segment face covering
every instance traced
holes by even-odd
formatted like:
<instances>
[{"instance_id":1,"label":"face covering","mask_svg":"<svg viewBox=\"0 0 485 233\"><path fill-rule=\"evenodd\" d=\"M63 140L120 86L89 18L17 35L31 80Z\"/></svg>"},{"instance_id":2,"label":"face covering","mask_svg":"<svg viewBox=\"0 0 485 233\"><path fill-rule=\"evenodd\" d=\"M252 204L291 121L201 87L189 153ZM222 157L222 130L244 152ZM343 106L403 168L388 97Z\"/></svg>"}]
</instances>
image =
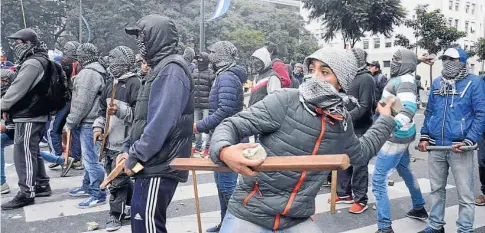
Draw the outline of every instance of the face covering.
<instances>
[{"instance_id":1,"label":"face covering","mask_svg":"<svg viewBox=\"0 0 485 233\"><path fill-rule=\"evenodd\" d=\"M444 60L443 62L442 77L448 80L454 79L457 80L463 79L466 76L468 75L468 70L465 63L459 62L461 61Z\"/></svg>"},{"instance_id":2,"label":"face covering","mask_svg":"<svg viewBox=\"0 0 485 233\"><path fill-rule=\"evenodd\" d=\"M333 85L326 81L320 78L318 78L312 75L306 75L303 82L299 87L300 98L306 103L318 108L326 109L337 113L344 116L344 105L350 101L355 102L350 98L356 99L339 92Z\"/></svg>"},{"instance_id":3,"label":"face covering","mask_svg":"<svg viewBox=\"0 0 485 233\"><path fill-rule=\"evenodd\" d=\"M108 67L108 71L113 77L117 78L121 77L121 76L129 71L129 68L123 65L117 64L110 64Z\"/></svg>"},{"instance_id":4,"label":"face covering","mask_svg":"<svg viewBox=\"0 0 485 233\"><path fill-rule=\"evenodd\" d=\"M28 54L33 54L34 50L34 45L30 43L19 43L15 42L13 43L12 43L11 47L19 61L24 61Z\"/></svg>"},{"instance_id":5,"label":"face covering","mask_svg":"<svg viewBox=\"0 0 485 233\"><path fill-rule=\"evenodd\" d=\"M140 31L136 39L136 43L140 53L140 56L145 60L146 60L147 50L144 41L144 33L141 31Z\"/></svg>"},{"instance_id":6,"label":"face covering","mask_svg":"<svg viewBox=\"0 0 485 233\"><path fill-rule=\"evenodd\" d=\"M391 77L396 77L398 76L401 65L402 64L397 62L391 61L390 67L391 71Z\"/></svg>"}]
</instances>

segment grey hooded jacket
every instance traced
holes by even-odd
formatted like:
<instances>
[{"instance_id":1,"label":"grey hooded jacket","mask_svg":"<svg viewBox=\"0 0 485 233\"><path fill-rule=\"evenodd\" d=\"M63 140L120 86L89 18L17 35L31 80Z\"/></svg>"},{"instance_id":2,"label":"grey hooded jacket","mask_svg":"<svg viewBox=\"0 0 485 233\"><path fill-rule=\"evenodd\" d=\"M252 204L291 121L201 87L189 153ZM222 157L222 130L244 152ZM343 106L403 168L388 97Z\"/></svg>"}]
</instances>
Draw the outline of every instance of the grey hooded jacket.
<instances>
[{"instance_id":1,"label":"grey hooded jacket","mask_svg":"<svg viewBox=\"0 0 485 233\"><path fill-rule=\"evenodd\" d=\"M246 111L241 112L223 121L216 129L212 137L210 152L211 160L220 165L225 165L219 158L219 152L225 147L236 144L246 137L259 134L261 144L269 156L285 156L310 155L316 146L318 146L317 155L340 154L347 154L350 158L351 164L358 165L367 164L372 155L375 155L394 130L395 123L392 117L381 116L371 128L359 139L354 134L351 117L348 112L343 120L338 120L326 115L316 114L314 109L304 105L299 98L299 91L295 89L284 89L276 91L252 106ZM315 213L315 198L328 173L321 171L308 171L302 180L303 172L284 172L262 172L254 177L241 177L229 203L228 210L236 217L272 230L289 228L306 220ZM293 189L299 182L303 182L297 191L293 202L289 201Z\"/></svg>"},{"instance_id":2,"label":"grey hooded jacket","mask_svg":"<svg viewBox=\"0 0 485 233\"><path fill-rule=\"evenodd\" d=\"M97 62L94 62L89 64L81 70L74 80L73 85L73 91L71 103L71 109L66 121L66 126L68 129L72 129L82 123L93 123L98 116L99 106L99 100L106 81L103 76L106 72L105 68Z\"/></svg>"}]
</instances>

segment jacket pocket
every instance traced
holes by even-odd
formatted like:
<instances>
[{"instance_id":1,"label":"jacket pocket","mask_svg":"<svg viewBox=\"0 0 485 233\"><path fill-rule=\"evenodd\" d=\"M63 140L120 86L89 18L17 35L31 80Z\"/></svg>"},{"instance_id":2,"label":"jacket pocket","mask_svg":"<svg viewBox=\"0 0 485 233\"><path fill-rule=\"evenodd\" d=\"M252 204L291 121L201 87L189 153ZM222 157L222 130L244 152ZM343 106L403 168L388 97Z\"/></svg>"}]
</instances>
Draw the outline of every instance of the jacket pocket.
<instances>
[{"instance_id":1,"label":"jacket pocket","mask_svg":"<svg viewBox=\"0 0 485 233\"><path fill-rule=\"evenodd\" d=\"M259 193L260 196L262 196L261 191L259 189L259 183L256 181L253 187L253 190L244 198L243 205L246 206L247 206L248 201L257 193Z\"/></svg>"}]
</instances>

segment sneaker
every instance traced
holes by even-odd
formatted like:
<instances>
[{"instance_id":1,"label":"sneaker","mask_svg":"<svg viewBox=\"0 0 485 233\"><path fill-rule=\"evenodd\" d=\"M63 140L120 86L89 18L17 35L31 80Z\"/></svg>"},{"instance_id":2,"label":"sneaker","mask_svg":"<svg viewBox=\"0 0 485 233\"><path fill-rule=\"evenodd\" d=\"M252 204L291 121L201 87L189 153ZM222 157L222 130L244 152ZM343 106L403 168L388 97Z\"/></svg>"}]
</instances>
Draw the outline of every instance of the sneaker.
<instances>
[{"instance_id":1,"label":"sneaker","mask_svg":"<svg viewBox=\"0 0 485 233\"><path fill-rule=\"evenodd\" d=\"M485 195L481 195L475 200L475 204L478 206L485 206ZM2 189L3 191L3 187L2 185Z\"/></svg>"},{"instance_id":2,"label":"sneaker","mask_svg":"<svg viewBox=\"0 0 485 233\"><path fill-rule=\"evenodd\" d=\"M5 203L1 205L1 209L4 210L10 210L20 208L25 206L34 204L35 202L34 198L29 198L24 195L24 194L19 192L12 200Z\"/></svg>"},{"instance_id":3,"label":"sneaker","mask_svg":"<svg viewBox=\"0 0 485 233\"><path fill-rule=\"evenodd\" d=\"M53 163L49 165L48 168L51 169L55 168L61 165L59 164Z\"/></svg>"},{"instance_id":4,"label":"sneaker","mask_svg":"<svg viewBox=\"0 0 485 233\"><path fill-rule=\"evenodd\" d=\"M340 197L337 196L336 199L336 204L350 204L354 203L354 201L350 196ZM328 203L331 203L331 198L328 198Z\"/></svg>"},{"instance_id":5,"label":"sneaker","mask_svg":"<svg viewBox=\"0 0 485 233\"><path fill-rule=\"evenodd\" d=\"M35 197L47 197L52 195L52 191L50 186L49 184L45 186L36 185L35 188Z\"/></svg>"},{"instance_id":6,"label":"sneaker","mask_svg":"<svg viewBox=\"0 0 485 233\"><path fill-rule=\"evenodd\" d=\"M221 225L222 224L219 224L214 227L207 229L206 232L216 232L216 233L220 231Z\"/></svg>"},{"instance_id":7,"label":"sneaker","mask_svg":"<svg viewBox=\"0 0 485 233\"><path fill-rule=\"evenodd\" d=\"M362 213L369 208L368 207L366 204L365 204L354 202L350 208L349 207L349 212L354 214L358 214Z\"/></svg>"},{"instance_id":8,"label":"sneaker","mask_svg":"<svg viewBox=\"0 0 485 233\"><path fill-rule=\"evenodd\" d=\"M120 219L113 215L110 215L110 216L106 224L106 231L110 232L115 231L121 228L122 224L120 220Z\"/></svg>"},{"instance_id":9,"label":"sneaker","mask_svg":"<svg viewBox=\"0 0 485 233\"><path fill-rule=\"evenodd\" d=\"M89 196L89 195L86 191L81 188L76 188L78 189L71 190L69 194L70 194L70 196L76 197Z\"/></svg>"},{"instance_id":10,"label":"sneaker","mask_svg":"<svg viewBox=\"0 0 485 233\"><path fill-rule=\"evenodd\" d=\"M105 197L104 199L100 199L90 196L89 198L85 200L78 204L78 207L83 209L85 208L89 208L94 207L105 204Z\"/></svg>"},{"instance_id":11,"label":"sneaker","mask_svg":"<svg viewBox=\"0 0 485 233\"><path fill-rule=\"evenodd\" d=\"M424 220L428 219L428 214L424 207L423 207L419 209L413 209L411 210L407 213L406 214L407 217L424 221Z\"/></svg>"},{"instance_id":12,"label":"sneaker","mask_svg":"<svg viewBox=\"0 0 485 233\"><path fill-rule=\"evenodd\" d=\"M207 158L209 155L209 150L207 149L205 149L202 154L201 157L203 158Z\"/></svg>"},{"instance_id":13,"label":"sneaker","mask_svg":"<svg viewBox=\"0 0 485 233\"><path fill-rule=\"evenodd\" d=\"M201 152L200 151L200 150L194 147L193 146L192 151L193 154Z\"/></svg>"},{"instance_id":14,"label":"sneaker","mask_svg":"<svg viewBox=\"0 0 485 233\"><path fill-rule=\"evenodd\" d=\"M322 187L330 187L331 186L331 182L327 181L325 181L322 185Z\"/></svg>"},{"instance_id":15,"label":"sneaker","mask_svg":"<svg viewBox=\"0 0 485 233\"><path fill-rule=\"evenodd\" d=\"M391 228L393 227L387 227L389 228L377 229L379 230L375 232L377 233L394 233L393 229Z\"/></svg>"},{"instance_id":16,"label":"sneaker","mask_svg":"<svg viewBox=\"0 0 485 233\"><path fill-rule=\"evenodd\" d=\"M84 168L84 167L81 161L74 161L72 167L73 169L78 170L83 170Z\"/></svg>"},{"instance_id":17,"label":"sneaker","mask_svg":"<svg viewBox=\"0 0 485 233\"><path fill-rule=\"evenodd\" d=\"M10 192L10 189L8 184L7 183L3 183L5 184L2 184L0 190L0 194L6 194Z\"/></svg>"},{"instance_id":18,"label":"sneaker","mask_svg":"<svg viewBox=\"0 0 485 233\"><path fill-rule=\"evenodd\" d=\"M69 172L73 165L74 161L74 159L69 157L68 160L68 162L66 166L64 166L63 164L61 173L60 177L66 177L68 172Z\"/></svg>"},{"instance_id":19,"label":"sneaker","mask_svg":"<svg viewBox=\"0 0 485 233\"><path fill-rule=\"evenodd\" d=\"M427 226L424 230L417 232L420 233L445 233L445 231L443 227L439 230L437 230L428 226L428 228Z\"/></svg>"}]
</instances>

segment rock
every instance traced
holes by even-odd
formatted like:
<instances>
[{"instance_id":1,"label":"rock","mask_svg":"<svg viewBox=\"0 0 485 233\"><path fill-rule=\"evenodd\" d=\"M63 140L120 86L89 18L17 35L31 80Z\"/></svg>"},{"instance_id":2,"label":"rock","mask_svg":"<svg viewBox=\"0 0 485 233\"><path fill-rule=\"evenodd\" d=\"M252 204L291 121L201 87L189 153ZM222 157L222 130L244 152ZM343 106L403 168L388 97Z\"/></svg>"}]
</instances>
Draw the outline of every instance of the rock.
<instances>
[{"instance_id":1,"label":"rock","mask_svg":"<svg viewBox=\"0 0 485 233\"><path fill-rule=\"evenodd\" d=\"M375 211L377 209L376 206L377 205L373 205L372 209L373 208Z\"/></svg>"},{"instance_id":2,"label":"rock","mask_svg":"<svg viewBox=\"0 0 485 233\"><path fill-rule=\"evenodd\" d=\"M254 148L245 149L243 152L243 156L248 159L253 160L264 160L267 156L267 154L263 147L259 144L257 144L258 146Z\"/></svg>"},{"instance_id":3,"label":"rock","mask_svg":"<svg viewBox=\"0 0 485 233\"><path fill-rule=\"evenodd\" d=\"M99 226L100 225L96 222L88 222L87 225L87 231L92 231L96 230Z\"/></svg>"},{"instance_id":4,"label":"rock","mask_svg":"<svg viewBox=\"0 0 485 233\"><path fill-rule=\"evenodd\" d=\"M388 182L388 186L394 186L394 181L389 179Z\"/></svg>"},{"instance_id":5,"label":"rock","mask_svg":"<svg viewBox=\"0 0 485 233\"><path fill-rule=\"evenodd\" d=\"M62 212L60 213L59 214L60 217L64 216L64 213Z\"/></svg>"},{"instance_id":6,"label":"rock","mask_svg":"<svg viewBox=\"0 0 485 233\"><path fill-rule=\"evenodd\" d=\"M180 203L180 205L184 206L186 204L184 203Z\"/></svg>"},{"instance_id":7,"label":"rock","mask_svg":"<svg viewBox=\"0 0 485 233\"><path fill-rule=\"evenodd\" d=\"M20 215L16 215L11 218L13 219L18 219L23 217Z\"/></svg>"},{"instance_id":8,"label":"rock","mask_svg":"<svg viewBox=\"0 0 485 233\"><path fill-rule=\"evenodd\" d=\"M415 157L411 157L410 160L412 162L416 162L416 158Z\"/></svg>"}]
</instances>

